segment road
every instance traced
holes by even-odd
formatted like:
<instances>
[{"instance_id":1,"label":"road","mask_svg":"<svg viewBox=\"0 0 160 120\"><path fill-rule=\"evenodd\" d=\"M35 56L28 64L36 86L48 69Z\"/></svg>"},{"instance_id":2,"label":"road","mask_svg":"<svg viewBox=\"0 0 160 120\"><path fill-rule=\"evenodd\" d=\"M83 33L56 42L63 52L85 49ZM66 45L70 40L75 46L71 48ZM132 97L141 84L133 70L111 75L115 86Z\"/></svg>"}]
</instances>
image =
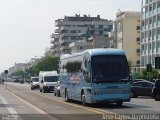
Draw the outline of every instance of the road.
<instances>
[{"instance_id":1,"label":"road","mask_svg":"<svg viewBox=\"0 0 160 120\"><path fill-rule=\"evenodd\" d=\"M5 93L6 94L1 95L1 101L7 105L9 103L16 110L9 110L8 111L12 111L12 113L17 114L23 118L27 118L27 120L29 116L31 116L35 119L32 120L38 119L40 117L46 119L47 116L47 119L64 120L95 120L109 119L113 119L112 115L125 115L130 118L132 114L132 117L136 119L136 115L155 115L153 116L156 120L160 118L160 114L159 116L160 111L159 107L160 105L160 101L155 101L155 100L148 97L132 98L131 102L128 102L124 103L122 107L119 107L115 104L98 104L90 106L83 106L78 102L73 101L68 103L63 101L65 100L61 97L55 97L53 93L40 93L39 90L31 90L29 84L9 83L8 82L7 89L6 91L6 86L1 87ZM8 102L6 104L2 97L4 96ZM115 119L123 118L119 116ZM4 114L7 110L5 108L4 112ZM0 108L0 113L3 113L1 110ZM2 103L0 107L3 106ZM123 117L124 120L124 116Z\"/></svg>"}]
</instances>

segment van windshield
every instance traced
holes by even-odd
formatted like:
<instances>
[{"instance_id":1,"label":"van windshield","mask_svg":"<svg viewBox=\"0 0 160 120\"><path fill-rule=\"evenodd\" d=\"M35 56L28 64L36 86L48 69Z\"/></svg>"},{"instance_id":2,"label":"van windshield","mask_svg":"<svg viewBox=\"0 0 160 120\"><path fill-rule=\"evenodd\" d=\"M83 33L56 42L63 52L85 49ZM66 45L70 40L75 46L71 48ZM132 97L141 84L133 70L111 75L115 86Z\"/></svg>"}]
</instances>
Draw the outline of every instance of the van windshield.
<instances>
[{"instance_id":1,"label":"van windshield","mask_svg":"<svg viewBox=\"0 0 160 120\"><path fill-rule=\"evenodd\" d=\"M39 82L39 78L32 78L32 81L37 82Z\"/></svg>"},{"instance_id":2,"label":"van windshield","mask_svg":"<svg viewBox=\"0 0 160 120\"><path fill-rule=\"evenodd\" d=\"M57 82L58 80L58 76L45 76L44 79L45 82Z\"/></svg>"}]
</instances>

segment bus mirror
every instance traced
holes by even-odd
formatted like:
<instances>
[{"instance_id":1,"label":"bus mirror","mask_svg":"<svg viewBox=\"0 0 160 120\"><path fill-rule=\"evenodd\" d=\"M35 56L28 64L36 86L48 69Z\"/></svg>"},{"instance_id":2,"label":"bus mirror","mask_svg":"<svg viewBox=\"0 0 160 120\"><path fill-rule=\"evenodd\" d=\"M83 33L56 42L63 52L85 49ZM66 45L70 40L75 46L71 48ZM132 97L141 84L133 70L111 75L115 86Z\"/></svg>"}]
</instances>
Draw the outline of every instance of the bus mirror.
<instances>
[{"instance_id":1,"label":"bus mirror","mask_svg":"<svg viewBox=\"0 0 160 120\"><path fill-rule=\"evenodd\" d=\"M43 80L41 80L41 83L43 83Z\"/></svg>"},{"instance_id":2,"label":"bus mirror","mask_svg":"<svg viewBox=\"0 0 160 120\"><path fill-rule=\"evenodd\" d=\"M129 74L129 79L132 83L132 74Z\"/></svg>"}]
</instances>

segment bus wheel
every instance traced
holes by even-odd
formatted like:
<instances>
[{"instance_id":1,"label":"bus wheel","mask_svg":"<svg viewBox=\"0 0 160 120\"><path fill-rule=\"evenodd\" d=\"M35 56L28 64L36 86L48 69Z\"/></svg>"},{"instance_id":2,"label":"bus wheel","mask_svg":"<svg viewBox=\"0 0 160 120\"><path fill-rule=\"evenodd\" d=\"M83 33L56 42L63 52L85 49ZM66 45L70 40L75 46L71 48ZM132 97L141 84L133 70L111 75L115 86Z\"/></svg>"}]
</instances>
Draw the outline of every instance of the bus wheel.
<instances>
[{"instance_id":1,"label":"bus wheel","mask_svg":"<svg viewBox=\"0 0 160 120\"><path fill-rule=\"evenodd\" d=\"M81 99L82 105L84 105L85 107L86 103L86 102L84 94L81 95Z\"/></svg>"},{"instance_id":2,"label":"bus wheel","mask_svg":"<svg viewBox=\"0 0 160 120\"><path fill-rule=\"evenodd\" d=\"M68 94L67 90L65 90L65 101L68 102L69 101Z\"/></svg>"},{"instance_id":3,"label":"bus wheel","mask_svg":"<svg viewBox=\"0 0 160 120\"><path fill-rule=\"evenodd\" d=\"M122 106L123 102L117 102L117 104L116 102L117 106Z\"/></svg>"}]
</instances>

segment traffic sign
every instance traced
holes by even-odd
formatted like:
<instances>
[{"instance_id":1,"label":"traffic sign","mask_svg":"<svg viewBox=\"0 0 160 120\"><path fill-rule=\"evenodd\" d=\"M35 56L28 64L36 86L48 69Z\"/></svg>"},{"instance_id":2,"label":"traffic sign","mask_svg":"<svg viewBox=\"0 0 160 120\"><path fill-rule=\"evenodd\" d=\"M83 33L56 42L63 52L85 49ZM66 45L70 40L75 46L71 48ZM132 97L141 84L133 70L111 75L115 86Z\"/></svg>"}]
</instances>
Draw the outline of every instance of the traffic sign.
<instances>
[{"instance_id":1,"label":"traffic sign","mask_svg":"<svg viewBox=\"0 0 160 120\"><path fill-rule=\"evenodd\" d=\"M5 70L4 73L7 74L8 74L8 70Z\"/></svg>"}]
</instances>

